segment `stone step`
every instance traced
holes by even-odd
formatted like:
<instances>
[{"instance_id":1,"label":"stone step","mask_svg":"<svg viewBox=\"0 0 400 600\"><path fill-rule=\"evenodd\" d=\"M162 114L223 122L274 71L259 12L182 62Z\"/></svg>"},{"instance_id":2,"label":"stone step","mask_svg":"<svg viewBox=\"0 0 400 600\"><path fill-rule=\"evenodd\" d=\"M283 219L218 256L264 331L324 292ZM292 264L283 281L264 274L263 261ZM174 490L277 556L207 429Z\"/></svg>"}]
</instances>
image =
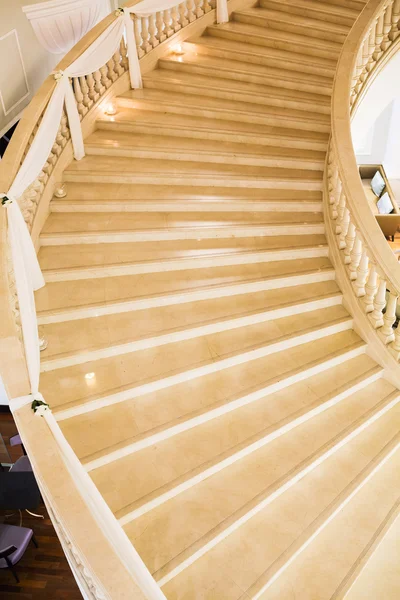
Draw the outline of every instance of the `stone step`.
<instances>
[{"instance_id":1,"label":"stone step","mask_svg":"<svg viewBox=\"0 0 400 600\"><path fill-rule=\"evenodd\" d=\"M330 97L332 90L332 81L324 77L308 74L299 73L287 70L236 60L200 55L190 52L185 52L182 57L172 54L166 56L159 60L159 68L183 72L193 73L205 76L214 74L220 78L226 78L248 83L263 85L268 82L274 86L316 95L317 102L321 95Z\"/></svg>"},{"instance_id":2,"label":"stone step","mask_svg":"<svg viewBox=\"0 0 400 600\"><path fill-rule=\"evenodd\" d=\"M172 279L169 273L149 274L92 279L88 281L79 280L68 286L69 294L65 295L65 283L60 282L49 283L35 293L39 325L124 312L212 299L245 294L331 280L336 276L334 270L328 258L313 258L245 265L183 271L178 271Z\"/></svg>"},{"instance_id":3,"label":"stone step","mask_svg":"<svg viewBox=\"0 0 400 600\"><path fill-rule=\"evenodd\" d=\"M359 9L355 9L347 6L342 6L318 0L296 0L296 4L290 0L260 0L259 4L263 8L275 11L280 11L286 13L300 15L304 17L321 20L325 22L335 23L351 27L359 15Z\"/></svg>"},{"instance_id":4,"label":"stone step","mask_svg":"<svg viewBox=\"0 0 400 600\"><path fill-rule=\"evenodd\" d=\"M190 94L192 96L198 96L197 101L201 101L205 98L221 99L230 102L246 103L246 105L262 105L265 111L264 120L268 115L268 107L275 107L280 110L288 109L302 112L305 118L298 120L302 127L313 128L314 119L320 114L330 115L330 104L328 96L321 94L317 95L288 88L275 87L272 80L266 80L262 86L237 80L233 82L230 78L211 78L204 75L177 71L166 69L158 69L143 75L143 81L144 89L163 90L172 93ZM281 122L280 127L285 128L285 123ZM290 116L290 112L285 114Z\"/></svg>"},{"instance_id":5,"label":"stone step","mask_svg":"<svg viewBox=\"0 0 400 600\"><path fill-rule=\"evenodd\" d=\"M168 598L176 598L177 589L182 595L195 588L200 595L213 582L232 580L248 598L290 598L293 582L297 582L300 599L317 598L323 600L331 598L358 558L381 519L381 510L385 513L392 507L398 493L396 489L398 473L400 437L394 423L400 414L399 395L387 382L379 381L290 432L236 464L236 476L240 475L253 494L263 485L262 492L234 515L241 520L239 528L181 572L178 566L164 578L160 566L168 555L168 550L161 541L156 553L150 554L154 547L149 540L156 527L161 540L165 524L159 508L124 527L126 531L158 580ZM227 498L232 498L229 509L238 501L232 495L242 498L249 491L237 490L231 493L228 466L223 489ZM217 491L210 477L207 500L208 511L202 519L207 520L214 507ZM202 483L197 486L197 505L204 499L205 487ZM178 498L170 502L170 526L173 527L173 515ZM196 502L194 489L185 493L191 506ZM376 498L383 495L385 499L377 511ZM202 520L192 511L192 524ZM181 520L188 513L181 506ZM233 524L231 519L226 519L224 525ZM222 494L220 481L218 503ZM332 423L334 415L339 418Z\"/></svg>"},{"instance_id":6,"label":"stone step","mask_svg":"<svg viewBox=\"0 0 400 600\"><path fill-rule=\"evenodd\" d=\"M271 393L295 398L286 389L296 384L296 389L307 390L306 380L357 359L353 364L364 363L365 344L351 329L327 336L260 358L248 365L229 367L219 372L211 373L193 381L184 381L172 387L145 395L139 400L133 398L119 404L117 410L111 405L100 408L93 412L64 418L59 422L78 456L90 467L110 453L110 460L123 456L126 448L129 453L148 447L155 441L161 442L210 421L227 416L249 412ZM112 413L116 425L105 437L104 433ZM88 435L89 429L99 435ZM268 365L273 365L272 371Z\"/></svg>"},{"instance_id":7,"label":"stone step","mask_svg":"<svg viewBox=\"0 0 400 600\"><path fill-rule=\"evenodd\" d=\"M185 381L195 380L206 375L244 364L282 350L352 328L352 319L340 305L307 313L285 317L274 321L247 326L203 337L134 352L120 356L108 358L42 373L41 386L46 397L53 396L51 405L59 420L93 411L103 407L141 397L149 393L167 389ZM54 392L54 382L63 380L67 374L68 387L59 387L56 398ZM87 385L84 375L88 373L96 373Z\"/></svg>"},{"instance_id":8,"label":"stone step","mask_svg":"<svg viewBox=\"0 0 400 600\"><path fill-rule=\"evenodd\" d=\"M221 58L229 60L233 55L240 61L293 71L297 73L301 73L321 76L327 80L326 83L332 80L335 74L336 61L326 59L321 59L320 57L303 54L295 54L287 50L280 50L272 47L250 44L217 37L210 35L203 35L199 37L190 38L184 42L183 48L186 52Z\"/></svg>"},{"instance_id":9,"label":"stone step","mask_svg":"<svg viewBox=\"0 0 400 600\"><path fill-rule=\"evenodd\" d=\"M294 11L290 13L290 18L289 20L286 11L276 10L260 7L257 7L233 12L233 20L239 22L270 29L277 29L283 32L290 39L293 34L307 35L307 38L311 41L318 40L323 46L339 53L349 31L350 27L346 25L342 25L326 20L322 21L319 19L312 18L299 15Z\"/></svg>"}]
</instances>

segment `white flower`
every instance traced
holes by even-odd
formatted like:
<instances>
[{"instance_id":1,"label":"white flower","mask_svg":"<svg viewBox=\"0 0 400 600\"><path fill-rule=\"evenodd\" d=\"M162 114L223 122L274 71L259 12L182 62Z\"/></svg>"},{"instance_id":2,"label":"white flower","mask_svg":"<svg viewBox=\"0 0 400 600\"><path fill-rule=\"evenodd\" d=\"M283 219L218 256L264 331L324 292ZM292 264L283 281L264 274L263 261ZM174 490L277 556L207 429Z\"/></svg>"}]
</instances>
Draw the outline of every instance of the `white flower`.
<instances>
[{"instance_id":1,"label":"white flower","mask_svg":"<svg viewBox=\"0 0 400 600\"><path fill-rule=\"evenodd\" d=\"M1 202L2 206L7 206L11 204L12 204L13 200L5 195L6 194L0 194Z\"/></svg>"},{"instance_id":2,"label":"white flower","mask_svg":"<svg viewBox=\"0 0 400 600\"><path fill-rule=\"evenodd\" d=\"M48 405L44 404L43 404L39 406L38 406L35 411L35 414L39 416L44 416L45 412L49 410L49 409Z\"/></svg>"},{"instance_id":3,"label":"white flower","mask_svg":"<svg viewBox=\"0 0 400 600\"><path fill-rule=\"evenodd\" d=\"M121 16L123 13L123 9L121 8L119 8L115 10L114 15L117 17Z\"/></svg>"},{"instance_id":4,"label":"white flower","mask_svg":"<svg viewBox=\"0 0 400 600\"><path fill-rule=\"evenodd\" d=\"M54 73L54 78L56 81L60 80L63 76L64 75L63 71L58 71Z\"/></svg>"}]
</instances>

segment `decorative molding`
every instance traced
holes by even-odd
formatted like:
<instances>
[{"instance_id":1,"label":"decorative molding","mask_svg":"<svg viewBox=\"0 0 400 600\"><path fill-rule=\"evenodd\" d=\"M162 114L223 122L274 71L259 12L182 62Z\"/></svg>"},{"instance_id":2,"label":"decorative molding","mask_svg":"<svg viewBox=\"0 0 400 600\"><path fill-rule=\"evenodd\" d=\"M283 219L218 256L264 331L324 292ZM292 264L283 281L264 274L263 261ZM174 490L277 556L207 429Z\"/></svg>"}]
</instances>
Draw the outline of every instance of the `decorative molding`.
<instances>
[{"instance_id":1,"label":"decorative molding","mask_svg":"<svg viewBox=\"0 0 400 600\"><path fill-rule=\"evenodd\" d=\"M21 83L25 86L26 92L20 96L20 98L7 108L4 96L0 88L0 100L5 117L18 106L22 102L28 97L30 93L29 84L27 78L25 67L17 32L15 28L0 38L0 43L4 40L10 36L15 35L15 42L21 67L22 80ZM13 89L16 89L17 86L13 83Z\"/></svg>"},{"instance_id":2,"label":"decorative molding","mask_svg":"<svg viewBox=\"0 0 400 600\"><path fill-rule=\"evenodd\" d=\"M110 0L50 0L45 2L25 6L21 7L30 22L41 45L49 52L53 54L65 54L92 28L105 16L110 12Z\"/></svg>"}]
</instances>

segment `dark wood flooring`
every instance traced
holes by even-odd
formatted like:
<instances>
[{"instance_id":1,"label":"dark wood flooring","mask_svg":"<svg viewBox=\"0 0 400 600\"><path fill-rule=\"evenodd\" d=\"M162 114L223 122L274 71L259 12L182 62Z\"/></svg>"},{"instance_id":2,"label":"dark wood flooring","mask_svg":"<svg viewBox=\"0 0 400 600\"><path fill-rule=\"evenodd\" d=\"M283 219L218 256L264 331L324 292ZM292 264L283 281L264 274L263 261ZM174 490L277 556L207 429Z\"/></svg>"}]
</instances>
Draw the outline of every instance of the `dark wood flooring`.
<instances>
[{"instance_id":1,"label":"dark wood flooring","mask_svg":"<svg viewBox=\"0 0 400 600\"><path fill-rule=\"evenodd\" d=\"M36 550L32 542L16 567L21 584L16 583L12 574L8 569L0 569L0 600L83 600L64 554L57 536L43 505L36 512L45 515L45 519L37 519L24 512L22 525L33 529L36 538L39 546ZM22 454L20 448L12 449L8 447L8 438L17 432L15 424L11 415L0 413L0 430L11 456L14 461ZM10 517L5 522L17 525L19 524L19 513ZM0 511L0 522L4 522L5 514L9 514L13 511Z\"/></svg>"}]
</instances>

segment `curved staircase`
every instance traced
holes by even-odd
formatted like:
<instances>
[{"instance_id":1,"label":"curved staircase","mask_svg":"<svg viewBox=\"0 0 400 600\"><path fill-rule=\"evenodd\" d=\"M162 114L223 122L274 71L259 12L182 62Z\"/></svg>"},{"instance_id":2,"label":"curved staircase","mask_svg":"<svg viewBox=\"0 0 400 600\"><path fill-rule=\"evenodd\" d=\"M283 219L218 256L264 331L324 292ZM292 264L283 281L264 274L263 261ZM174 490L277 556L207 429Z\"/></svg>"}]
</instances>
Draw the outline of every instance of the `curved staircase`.
<instances>
[{"instance_id":1,"label":"curved staircase","mask_svg":"<svg viewBox=\"0 0 400 600\"><path fill-rule=\"evenodd\" d=\"M368 356L366 344L353 329L352 317L345 309L329 256L322 210L322 175L330 128L330 96L337 58L348 30L365 4L359 0L261 0L258 6L234 12L229 24L208 27L203 36L185 41L183 55L168 54L143 79L144 89L120 95L117 115L98 118L96 131L85 140L86 157L65 169L68 197L54 200L40 239L40 260L47 285L36 294L39 323L49 344L42 356L41 388L64 434L168 599L240 600L315 600L351 598L355 580L359 589L367 561L398 512L400 392L384 378L384 369Z\"/></svg>"}]
</instances>

